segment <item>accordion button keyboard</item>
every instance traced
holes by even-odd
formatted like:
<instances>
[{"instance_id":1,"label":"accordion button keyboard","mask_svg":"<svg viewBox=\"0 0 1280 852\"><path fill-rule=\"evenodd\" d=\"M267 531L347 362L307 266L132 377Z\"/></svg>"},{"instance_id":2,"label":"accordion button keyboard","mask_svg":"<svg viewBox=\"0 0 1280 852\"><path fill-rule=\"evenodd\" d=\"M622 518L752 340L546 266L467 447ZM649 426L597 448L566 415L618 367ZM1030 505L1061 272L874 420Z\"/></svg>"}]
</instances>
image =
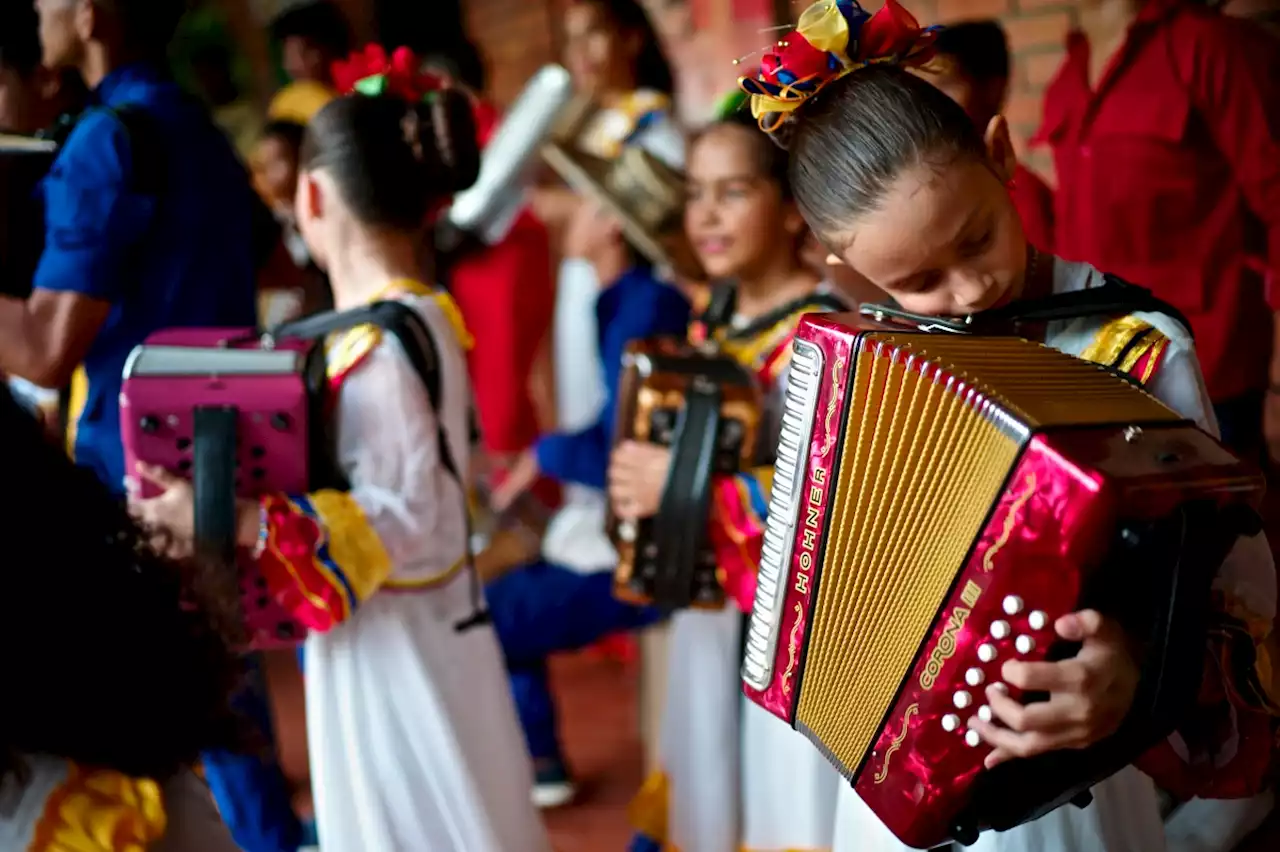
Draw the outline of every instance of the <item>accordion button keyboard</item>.
<instances>
[{"instance_id":1,"label":"accordion button keyboard","mask_svg":"<svg viewBox=\"0 0 1280 852\"><path fill-rule=\"evenodd\" d=\"M965 677L966 683L972 687L976 687L981 685L985 679L985 675L981 668L974 667L967 670Z\"/></svg>"},{"instance_id":2,"label":"accordion button keyboard","mask_svg":"<svg viewBox=\"0 0 1280 852\"><path fill-rule=\"evenodd\" d=\"M1028 624L1032 630L1042 630L1047 626L1048 620L1046 613L1042 611L1032 611L1028 617Z\"/></svg>"},{"instance_id":3,"label":"accordion button keyboard","mask_svg":"<svg viewBox=\"0 0 1280 852\"><path fill-rule=\"evenodd\" d=\"M1003 603L1003 610L1007 615L1012 616L1019 614L1023 608L1023 600L1019 597L1015 595L1009 595L1004 598Z\"/></svg>"},{"instance_id":4,"label":"accordion button keyboard","mask_svg":"<svg viewBox=\"0 0 1280 852\"><path fill-rule=\"evenodd\" d=\"M971 706L973 700L971 694L966 691L960 690L954 694L953 699L955 706L959 709L965 709Z\"/></svg>"},{"instance_id":5,"label":"accordion button keyboard","mask_svg":"<svg viewBox=\"0 0 1280 852\"><path fill-rule=\"evenodd\" d=\"M993 638L1000 640L1007 638L1010 634L1010 626L1007 621L997 620L992 623L990 627L990 633Z\"/></svg>"},{"instance_id":6,"label":"accordion button keyboard","mask_svg":"<svg viewBox=\"0 0 1280 852\"><path fill-rule=\"evenodd\" d=\"M637 532L636 525L633 521L624 521L618 525L618 534L621 540L630 544L635 541Z\"/></svg>"},{"instance_id":7,"label":"accordion button keyboard","mask_svg":"<svg viewBox=\"0 0 1280 852\"><path fill-rule=\"evenodd\" d=\"M996 650L993 645L984 643L978 647L977 653L979 660L985 663L991 663L996 657Z\"/></svg>"},{"instance_id":8,"label":"accordion button keyboard","mask_svg":"<svg viewBox=\"0 0 1280 852\"><path fill-rule=\"evenodd\" d=\"M965 743L971 747L976 747L981 744L982 740L977 731L973 730L970 730L965 733Z\"/></svg>"},{"instance_id":9,"label":"accordion button keyboard","mask_svg":"<svg viewBox=\"0 0 1280 852\"><path fill-rule=\"evenodd\" d=\"M959 728L960 722L959 717L955 714L947 714L942 717L941 723L944 730L948 732L954 732Z\"/></svg>"},{"instance_id":10,"label":"accordion button keyboard","mask_svg":"<svg viewBox=\"0 0 1280 852\"><path fill-rule=\"evenodd\" d=\"M990 707L986 705L981 705L976 712L977 717L984 722L991 722L993 718L993 713Z\"/></svg>"},{"instance_id":11,"label":"accordion button keyboard","mask_svg":"<svg viewBox=\"0 0 1280 852\"><path fill-rule=\"evenodd\" d=\"M1015 639L1015 648L1019 654L1025 655L1031 653L1035 647L1035 641L1031 636L1021 635Z\"/></svg>"}]
</instances>

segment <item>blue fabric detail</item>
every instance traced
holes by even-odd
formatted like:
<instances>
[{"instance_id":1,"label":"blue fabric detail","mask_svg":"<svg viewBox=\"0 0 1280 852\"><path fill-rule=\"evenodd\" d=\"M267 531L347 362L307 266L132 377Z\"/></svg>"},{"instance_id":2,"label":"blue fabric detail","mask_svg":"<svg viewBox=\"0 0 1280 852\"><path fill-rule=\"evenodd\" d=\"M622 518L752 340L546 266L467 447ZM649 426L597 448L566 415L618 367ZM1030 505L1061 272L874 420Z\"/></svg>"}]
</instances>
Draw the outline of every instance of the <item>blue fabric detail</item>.
<instances>
[{"instance_id":1,"label":"blue fabric detail","mask_svg":"<svg viewBox=\"0 0 1280 852\"><path fill-rule=\"evenodd\" d=\"M744 481L749 501L750 508L760 519L766 516L768 508L768 501L764 494L760 481L756 477L749 474L739 474L740 478Z\"/></svg>"},{"instance_id":2,"label":"blue fabric detail","mask_svg":"<svg viewBox=\"0 0 1280 852\"><path fill-rule=\"evenodd\" d=\"M662 844L642 834L635 834L628 846L627 852L662 852Z\"/></svg>"},{"instance_id":3,"label":"blue fabric detail","mask_svg":"<svg viewBox=\"0 0 1280 852\"><path fill-rule=\"evenodd\" d=\"M661 610L624 603L613 596L611 571L583 574L542 561L514 570L487 585L485 590L490 612L507 664L514 698L531 757L536 761L562 760L557 731L555 704L547 679L546 660L553 653L582 649L611 634L643 628L662 619Z\"/></svg>"},{"instance_id":4,"label":"blue fabric detail","mask_svg":"<svg viewBox=\"0 0 1280 852\"><path fill-rule=\"evenodd\" d=\"M571 433L555 433L541 437L534 447L540 471L562 482L577 483L600 489L605 487L609 453L612 444L623 356L627 344L634 340L666 335L684 337L689 321L688 301L673 287L659 281L650 271L636 268L629 271L600 293L596 306L599 334L599 346L606 387L605 403L595 423L583 430Z\"/></svg>"},{"instance_id":5,"label":"blue fabric detail","mask_svg":"<svg viewBox=\"0 0 1280 852\"><path fill-rule=\"evenodd\" d=\"M247 660L249 669L244 686L233 700L233 706L266 739L266 746L260 754L235 754L224 751L207 752L202 757L204 775L222 818L236 843L246 852L296 852L303 841L303 828L293 808L288 784L276 762L272 721L263 677L254 657Z\"/></svg>"},{"instance_id":6,"label":"blue fabric detail","mask_svg":"<svg viewBox=\"0 0 1280 852\"><path fill-rule=\"evenodd\" d=\"M78 423L74 455L119 494L125 493L118 401L124 363L133 348L154 331L172 327L253 326L256 316L256 287L252 237L255 198L249 178L227 139L202 106L186 96L176 84L151 65L135 64L112 71L94 93L94 103L107 109L89 109L72 130L41 187L45 212L45 247L33 279L36 289L76 293L110 305L110 312L83 360L90 388ZM157 195L136 189L129 132L115 111L125 106L144 114L156 135L155 146L164 151L163 190Z\"/></svg>"}]
</instances>

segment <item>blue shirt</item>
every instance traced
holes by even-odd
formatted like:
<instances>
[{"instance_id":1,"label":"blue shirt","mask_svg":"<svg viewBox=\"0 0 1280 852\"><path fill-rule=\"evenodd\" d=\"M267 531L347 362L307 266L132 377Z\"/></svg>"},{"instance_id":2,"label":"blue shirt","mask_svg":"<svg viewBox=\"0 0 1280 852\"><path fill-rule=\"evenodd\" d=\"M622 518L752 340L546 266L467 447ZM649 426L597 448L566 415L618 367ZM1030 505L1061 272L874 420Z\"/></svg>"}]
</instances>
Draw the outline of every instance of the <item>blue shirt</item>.
<instances>
[{"instance_id":1,"label":"blue shirt","mask_svg":"<svg viewBox=\"0 0 1280 852\"><path fill-rule=\"evenodd\" d=\"M94 104L75 125L42 185L46 221L45 248L34 277L35 288L78 293L111 304L111 310L82 363L89 384L86 403L77 420L75 452L77 461L91 468L112 488L122 492L124 473L118 400L124 363L131 350L157 329L185 326L252 326L255 321L255 271L252 234L254 196L250 181L227 140L203 109L157 68L140 63L112 71L94 92ZM158 153L156 190L135 181L135 166L130 135L116 110L126 106L145 115L149 147Z\"/></svg>"},{"instance_id":2,"label":"blue shirt","mask_svg":"<svg viewBox=\"0 0 1280 852\"><path fill-rule=\"evenodd\" d=\"M627 344L634 340L658 336L686 336L690 307L678 290L657 280L649 270L636 268L623 275L611 286L601 292L596 304L601 358L606 388L605 402L597 421L582 431L570 433L555 433L541 437L534 447L540 470L554 479L603 489L605 485L622 371L622 360Z\"/></svg>"}]
</instances>

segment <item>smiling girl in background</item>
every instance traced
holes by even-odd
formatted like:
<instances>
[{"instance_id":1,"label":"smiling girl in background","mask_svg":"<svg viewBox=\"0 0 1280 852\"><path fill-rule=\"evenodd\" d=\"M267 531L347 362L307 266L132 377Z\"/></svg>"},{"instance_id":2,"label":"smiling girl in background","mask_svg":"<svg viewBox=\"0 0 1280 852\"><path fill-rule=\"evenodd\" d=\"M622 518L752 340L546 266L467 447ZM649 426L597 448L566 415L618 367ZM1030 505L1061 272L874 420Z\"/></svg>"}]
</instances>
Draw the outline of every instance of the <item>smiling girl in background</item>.
<instances>
[{"instance_id":1,"label":"smiling girl in background","mask_svg":"<svg viewBox=\"0 0 1280 852\"><path fill-rule=\"evenodd\" d=\"M720 317L705 316L692 324L689 335L694 342L710 340L756 375L767 395L759 466L715 481L711 534L732 602L721 611L683 610L672 617L665 704L659 746L660 770L647 780L631 810L637 832L632 852L673 848L701 852L750 852L783 849L816 852L830 848L838 775L801 736L780 725L770 725L767 713L745 703L738 680L743 618L752 605L782 399L795 327L802 314L844 307L801 257L807 230L790 195L786 155L757 130L749 118L732 117L709 126L690 146L685 231L710 279L719 281L712 305L733 303ZM670 448L629 441L615 450L609 473L609 496L620 518L642 518L656 514L670 463Z\"/></svg>"}]
</instances>

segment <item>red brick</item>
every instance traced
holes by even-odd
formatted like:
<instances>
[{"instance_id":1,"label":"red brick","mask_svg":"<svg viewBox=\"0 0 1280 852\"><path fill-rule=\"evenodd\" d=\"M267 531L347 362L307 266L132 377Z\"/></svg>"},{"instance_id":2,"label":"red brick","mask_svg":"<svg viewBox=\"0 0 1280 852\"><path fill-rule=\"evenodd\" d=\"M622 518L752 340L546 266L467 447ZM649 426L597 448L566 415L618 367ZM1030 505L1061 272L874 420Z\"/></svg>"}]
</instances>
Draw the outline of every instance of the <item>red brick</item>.
<instances>
[{"instance_id":1,"label":"red brick","mask_svg":"<svg viewBox=\"0 0 1280 852\"><path fill-rule=\"evenodd\" d=\"M980 18L1003 17L1013 13L1013 0L938 0L937 7L937 20L944 23L962 20Z\"/></svg>"},{"instance_id":2,"label":"red brick","mask_svg":"<svg viewBox=\"0 0 1280 852\"><path fill-rule=\"evenodd\" d=\"M1069 15L1065 12L1057 11L1023 17L1004 21L1009 37L1011 51L1016 54L1028 48L1062 47L1071 22Z\"/></svg>"},{"instance_id":3,"label":"red brick","mask_svg":"<svg viewBox=\"0 0 1280 852\"><path fill-rule=\"evenodd\" d=\"M1059 51L1054 52L1030 54L1017 57L1015 61L1017 67L1021 69L1021 76L1028 86L1028 90L1033 92L1042 90L1056 74L1063 60L1063 54Z\"/></svg>"},{"instance_id":4,"label":"red brick","mask_svg":"<svg viewBox=\"0 0 1280 852\"><path fill-rule=\"evenodd\" d=\"M1042 99L1038 96L1022 94L1015 94L1007 104L1004 113L1011 126L1019 128L1029 127L1033 129L1037 127L1040 122L1042 113Z\"/></svg>"}]
</instances>

